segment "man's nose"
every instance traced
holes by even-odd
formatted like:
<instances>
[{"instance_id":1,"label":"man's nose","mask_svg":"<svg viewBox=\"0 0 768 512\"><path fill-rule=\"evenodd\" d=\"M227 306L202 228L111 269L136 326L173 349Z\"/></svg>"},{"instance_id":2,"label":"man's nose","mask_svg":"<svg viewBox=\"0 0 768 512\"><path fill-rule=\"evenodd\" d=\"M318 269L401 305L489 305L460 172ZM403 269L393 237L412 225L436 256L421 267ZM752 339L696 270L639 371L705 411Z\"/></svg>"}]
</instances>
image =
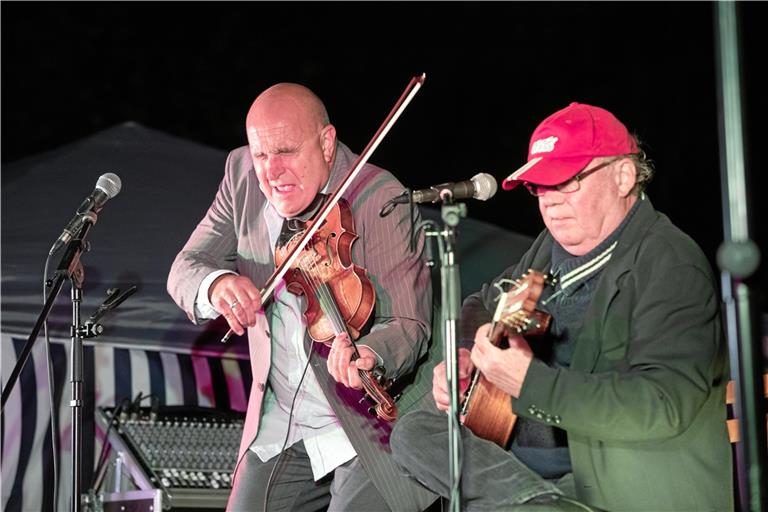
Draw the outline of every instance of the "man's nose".
<instances>
[{"instance_id":1,"label":"man's nose","mask_svg":"<svg viewBox=\"0 0 768 512\"><path fill-rule=\"evenodd\" d=\"M282 164L282 160L279 155L270 155L265 159L264 166L267 178L271 180L279 178L284 172L284 168Z\"/></svg>"},{"instance_id":2,"label":"man's nose","mask_svg":"<svg viewBox=\"0 0 768 512\"><path fill-rule=\"evenodd\" d=\"M548 188L541 190L541 191L538 197L540 203L544 206L552 206L560 203L563 201L564 195L563 193L554 188Z\"/></svg>"}]
</instances>

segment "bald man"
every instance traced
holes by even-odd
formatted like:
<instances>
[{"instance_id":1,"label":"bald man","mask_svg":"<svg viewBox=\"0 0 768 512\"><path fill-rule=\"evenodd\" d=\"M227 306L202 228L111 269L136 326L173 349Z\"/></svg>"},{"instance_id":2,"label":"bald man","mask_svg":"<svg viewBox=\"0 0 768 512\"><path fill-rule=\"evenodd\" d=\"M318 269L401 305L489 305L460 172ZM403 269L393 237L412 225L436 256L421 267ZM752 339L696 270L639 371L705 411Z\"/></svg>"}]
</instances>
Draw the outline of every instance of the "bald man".
<instances>
[{"instance_id":1,"label":"bald man","mask_svg":"<svg viewBox=\"0 0 768 512\"><path fill-rule=\"evenodd\" d=\"M352 362L353 347L345 333L334 338L331 348L312 342L306 333L305 298L288 292L283 284L278 285L270 301L263 305L260 291L274 270L274 248L302 230L302 224L317 212L325 195L333 194L358 157L336 138L336 131L320 98L301 85L284 83L269 87L255 99L246 117L247 146L232 151L227 160L225 174L212 205L174 261L168 280L168 291L195 324L223 315L234 332L248 335L253 381L228 510L341 510L423 510L436 497L400 474L389 455L390 424L368 413L358 370L382 366L388 379L414 383L404 388L399 404L404 409L430 390L427 382L415 379L428 351L431 314L431 283L423 258L424 239L419 239L415 253L409 249L410 218L405 208L382 219L377 213L386 201L401 193L404 187L388 172L368 163L343 196L351 207L358 238L352 246L353 263L366 269L375 289L376 299L371 325L357 342L360 358Z\"/></svg>"}]
</instances>

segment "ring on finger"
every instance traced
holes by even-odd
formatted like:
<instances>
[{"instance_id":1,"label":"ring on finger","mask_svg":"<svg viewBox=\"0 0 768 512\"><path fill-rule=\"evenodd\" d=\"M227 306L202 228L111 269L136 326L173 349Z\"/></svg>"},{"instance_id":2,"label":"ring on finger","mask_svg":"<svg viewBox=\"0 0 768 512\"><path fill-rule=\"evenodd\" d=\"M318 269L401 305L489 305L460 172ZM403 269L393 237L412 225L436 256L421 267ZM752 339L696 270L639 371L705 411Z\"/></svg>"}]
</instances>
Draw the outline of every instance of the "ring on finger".
<instances>
[{"instance_id":1,"label":"ring on finger","mask_svg":"<svg viewBox=\"0 0 768 512\"><path fill-rule=\"evenodd\" d=\"M240 303L236 300L235 300L229 304L229 306L233 311L239 304Z\"/></svg>"}]
</instances>

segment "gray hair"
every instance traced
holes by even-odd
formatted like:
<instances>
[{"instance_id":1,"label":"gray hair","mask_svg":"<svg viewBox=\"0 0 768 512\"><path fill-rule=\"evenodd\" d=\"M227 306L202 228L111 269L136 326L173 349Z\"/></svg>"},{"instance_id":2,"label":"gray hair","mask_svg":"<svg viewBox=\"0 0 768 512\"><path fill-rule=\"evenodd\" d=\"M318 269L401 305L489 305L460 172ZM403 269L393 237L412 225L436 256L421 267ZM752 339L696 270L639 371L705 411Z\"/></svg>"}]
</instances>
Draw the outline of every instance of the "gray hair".
<instances>
[{"instance_id":1,"label":"gray hair","mask_svg":"<svg viewBox=\"0 0 768 512\"><path fill-rule=\"evenodd\" d=\"M647 155L645 150L642 146L640 139L635 133L632 136L638 148L638 152L633 154L627 155L635 165L636 169L636 183L633 191L636 195L640 195L646 188L648 184L652 180L655 173L654 162Z\"/></svg>"}]
</instances>

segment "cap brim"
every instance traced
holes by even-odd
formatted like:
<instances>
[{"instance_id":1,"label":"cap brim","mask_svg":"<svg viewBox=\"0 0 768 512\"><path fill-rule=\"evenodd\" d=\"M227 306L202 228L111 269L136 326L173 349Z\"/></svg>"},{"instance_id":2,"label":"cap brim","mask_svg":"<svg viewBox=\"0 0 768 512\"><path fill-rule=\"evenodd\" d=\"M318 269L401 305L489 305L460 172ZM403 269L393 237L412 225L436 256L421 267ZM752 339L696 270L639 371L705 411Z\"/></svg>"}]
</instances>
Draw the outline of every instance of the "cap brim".
<instances>
[{"instance_id":1,"label":"cap brim","mask_svg":"<svg viewBox=\"0 0 768 512\"><path fill-rule=\"evenodd\" d=\"M523 182L527 182L540 185L551 186L559 184L571 178L577 174L594 158L592 156L581 157L548 159L540 157L533 158L523 166L518 169L505 179L502 183L502 188L506 190L511 190Z\"/></svg>"}]
</instances>

